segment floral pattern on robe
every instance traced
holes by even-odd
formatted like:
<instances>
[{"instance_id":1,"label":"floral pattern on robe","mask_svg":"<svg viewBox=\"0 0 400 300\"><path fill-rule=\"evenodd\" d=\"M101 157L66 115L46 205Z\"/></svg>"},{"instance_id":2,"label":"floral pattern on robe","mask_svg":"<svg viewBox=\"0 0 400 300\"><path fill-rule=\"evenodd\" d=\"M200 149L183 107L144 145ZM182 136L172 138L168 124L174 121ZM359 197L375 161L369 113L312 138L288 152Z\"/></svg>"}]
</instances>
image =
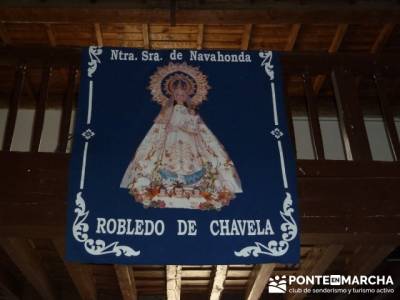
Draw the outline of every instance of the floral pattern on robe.
<instances>
[{"instance_id":1,"label":"floral pattern on robe","mask_svg":"<svg viewBox=\"0 0 400 300\"><path fill-rule=\"evenodd\" d=\"M141 202L146 207L162 207L197 209L218 209L229 204L236 194L242 192L240 180L233 163L222 145L201 119L199 115L191 111L184 105L177 104L162 110L155 122L139 146L132 160L125 173L121 183L121 188L128 188L136 201Z\"/></svg>"}]
</instances>

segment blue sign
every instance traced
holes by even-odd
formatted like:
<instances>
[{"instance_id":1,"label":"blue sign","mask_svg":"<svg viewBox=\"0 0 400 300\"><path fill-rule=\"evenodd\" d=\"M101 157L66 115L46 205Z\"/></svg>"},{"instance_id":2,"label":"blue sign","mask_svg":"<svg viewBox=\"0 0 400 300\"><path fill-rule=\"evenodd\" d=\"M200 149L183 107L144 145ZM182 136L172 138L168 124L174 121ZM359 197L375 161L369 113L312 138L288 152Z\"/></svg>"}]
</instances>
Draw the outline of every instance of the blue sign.
<instances>
[{"instance_id":1,"label":"blue sign","mask_svg":"<svg viewBox=\"0 0 400 300\"><path fill-rule=\"evenodd\" d=\"M275 262L282 263L295 263L299 261L300 248L297 209L295 161L287 128L279 56L276 52L174 50L168 51L153 51L137 49L89 47L82 55L80 96L70 168L67 243L67 260L90 263L150 264L249 264Z\"/></svg>"}]
</instances>

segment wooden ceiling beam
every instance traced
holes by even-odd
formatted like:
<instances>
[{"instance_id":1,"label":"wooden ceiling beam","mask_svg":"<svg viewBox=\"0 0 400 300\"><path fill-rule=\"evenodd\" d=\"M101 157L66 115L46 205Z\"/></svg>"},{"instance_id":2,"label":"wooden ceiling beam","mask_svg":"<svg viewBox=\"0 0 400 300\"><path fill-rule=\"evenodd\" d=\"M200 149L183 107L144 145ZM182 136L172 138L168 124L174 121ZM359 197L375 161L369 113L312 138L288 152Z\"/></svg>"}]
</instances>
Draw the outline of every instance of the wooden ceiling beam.
<instances>
[{"instance_id":1,"label":"wooden ceiling beam","mask_svg":"<svg viewBox=\"0 0 400 300\"><path fill-rule=\"evenodd\" d=\"M320 249L320 253L315 256L311 255L308 259L310 260L309 265L310 269L302 271L302 275L310 275L308 276L317 275L323 275L342 250L344 245L331 245L327 247ZM308 295L305 293L296 293L298 294L293 294L288 298L291 300L298 300L302 299ZM302 286L302 288L312 288L312 285L305 285L307 286Z\"/></svg>"},{"instance_id":2,"label":"wooden ceiling beam","mask_svg":"<svg viewBox=\"0 0 400 300\"><path fill-rule=\"evenodd\" d=\"M328 53L333 54L331 53L336 53L339 49L341 45L349 26L348 24L339 24L336 30L335 34L328 50ZM326 75L320 75L315 78L313 85L314 92L317 96L318 95L326 79Z\"/></svg>"},{"instance_id":3,"label":"wooden ceiling beam","mask_svg":"<svg viewBox=\"0 0 400 300\"><path fill-rule=\"evenodd\" d=\"M114 267L117 277L123 299L124 300L137 300L138 298L135 280L134 274L131 266L123 265L114 265Z\"/></svg>"},{"instance_id":4,"label":"wooden ceiling beam","mask_svg":"<svg viewBox=\"0 0 400 300\"><path fill-rule=\"evenodd\" d=\"M268 281L276 265L274 264L263 264L259 265L256 265L253 270L250 276L248 285L246 289L246 294L245 299L248 300L258 300L261 296Z\"/></svg>"},{"instance_id":5,"label":"wooden ceiling beam","mask_svg":"<svg viewBox=\"0 0 400 300\"><path fill-rule=\"evenodd\" d=\"M98 47L99 46L103 46L103 37L101 29L101 27L100 23L94 23L94 27L95 39Z\"/></svg>"},{"instance_id":6,"label":"wooden ceiling beam","mask_svg":"<svg viewBox=\"0 0 400 300\"><path fill-rule=\"evenodd\" d=\"M90 266L88 265L77 263L69 263L64 260L65 252L65 246L64 239L54 239L53 243L59 255L63 261L68 273L72 280L82 300L97 300L97 294L95 285Z\"/></svg>"},{"instance_id":7,"label":"wooden ceiling beam","mask_svg":"<svg viewBox=\"0 0 400 300\"><path fill-rule=\"evenodd\" d=\"M52 47L56 47L57 45L57 43L55 35L52 27L50 23L46 23L44 24L46 31L46 32L50 46ZM65 70L63 69L61 70L62 76L63 76L66 81L68 77L68 76Z\"/></svg>"},{"instance_id":8,"label":"wooden ceiling beam","mask_svg":"<svg viewBox=\"0 0 400 300\"><path fill-rule=\"evenodd\" d=\"M50 46L52 47L56 47L57 45L56 39L53 31L51 25L46 23L45 25L44 23L46 30L46 32Z\"/></svg>"},{"instance_id":9,"label":"wooden ceiling beam","mask_svg":"<svg viewBox=\"0 0 400 300\"><path fill-rule=\"evenodd\" d=\"M395 27L395 24L385 24L379 33L372 47L371 48L370 53L373 54L377 53L382 49L383 49L385 45L389 39L393 32Z\"/></svg>"},{"instance_id":10,"label":"wooden ceiling beam","mask_svg":"<svg viewBox=\"0 0 400 300\"><path fill-rule=\"evenodd\" d=\"M182 266L180 265L167 265L166 268L166 288L167 300L180 300L181 294L181 287L182 275L181 277L182 271Z\"/></svg>"},{"instance_id":11,"label":"wooden ceiling beam","mask_svg":"<svg viewBox=\"0 0 400 300\"><path fill-rule=\"evenodd\" d=\"M294 48L299 33L301 28L301 24L293 24L288 38L287 43L284 50L287 51L292 51Z\"/></svg>"},{"instance_id":12,"label":"wooden ceiling beam","mask_svg":"<svg viewBox=\"0 0 400 300\"><path fill-rule=\"evenodd\" d=\"M212 287L210 295L210 300L219 300L221 297L224 287L224 283L227 275L228 267L227 265L217 265L215 268L215 274L213 280Z\"/></svg>"},{"instance_id":13,"label":"wooden ceiling beam","mask_svg":"<svg viewBox=\"0 0 400 300\"><path fill-rule=\"evenodd\" d=\"M25 85L24 86L28 95L30 98L32 102L32 103L36 103L38 99L38 93L35 89L32 81L28 73L26 77Z\"/></svg>"},{"instance_id":14,"label":"wooden ceiling beam","mask_svg":"<svg viewBox=\"0 0 400 300\"><path fill-rule=\"evenodd\" d=\"M322 23L326 24L351 23L375 23L379 24L399 22L400 16L400 7L387 1L373 2L365 2L354 5L350 5L344 1L332 1L304 6L297 2L285 3L278 1L259 3L245 6L241 5L236 7L234 3L227 2L218 4L208 3L202 5L201 9L183 7L178 9L173 9L175 1L171 0L172 7L153 8L149 6L148 8L138 7L134 1L124 5L117 4L105 6L91 5L89 10L87 6L61 7L50 7L45 5L33 7L6 7L0 10L0 21L9 22L23 22L46 23L50 22L69 23L136 23L140 24L148 23L205 24L293 24L301 23L306 24Z\"/></svg>"},{"instance_id":15,"label":"wooden ceiling beam","mask_svg":"<svg viewBox=\"0 0 400 300\"><path fill-rule=\"evenodd\" d=\"M150 49L150 45L149 32L149 24L144 24L142 25L142 29L143 41L144 49Z\"/></svg>"},{"instance_id":16,"label":"wooden ceiling beam","mask_svg":"<svg viewBox=\"0 0 400 300\"><path fill-rule=\"evenodd\" d=\"M241 50L248 50L251 38L252 26L252 24L246 24L245 26L244 24L244 28L241 45Z\"/></svg>"},{"instance_id":17,"label":"wooden ceiling beam","mask_svg":"<svg viewBox=\"0 0 400 300\"><path fill-rule=\"evenodd\" d=\"M177 4L177 0L169 0L170 4L170 24L171 26L175 26L176 24L176 18Z\"/></svg>"},{"instance_id":18,"label":"wooden ceiling beam","mask_svg":"<svg viewBox=\"0 0 400 300\"><path fill-rule=\"evenodd\" d=\"M0 38L3 44L6 45L11 45L11 41L8 35L7 31L5 27L5 24L2 22L0 22Z\"/></svg>"},{"instance_id":19,"label":"wooden ceiling beam","mask_svg":"<svg viewBox=\"0 0 400 300\"><path fill-rule=\"evenodd\" d=\"M341 45L345 35L348 29L349 24L339 24L337 28L333 39L328 50L328 53L336 53L339 49Z\"/></svg>"},{"instance_id":20,"label":"wooden ceiling beam","mask_svg":"<svg viewBox=\"0 0 400 300\"><path fill-rule=\"evenodd\" d=\"M200 50L203 48L204 36L204 24L199 24L198 27L197 45L197 49Z\"/></svg>"},{"instance_id":21,"label":"wooden ceiling beam","mask_svg":"<svg viewBox=\"0 0 400 300\"><path fill-rule=\"evenodd\" d=\"M382 50L389 39L395 27L395 24L389 23L391 24L385 24L379 33L370 50L371 55L372 54L376 54L380 52ZM358 88L361 82L362 78L361 76L357 76L355 81L355 85L358 90Z\"/></svg>"},{"instance_id":22,"label":"wooden ceiling beam","mask_svg":"<svg viewBox=\"0 0 400 300\"><path fill-rule=\"evenodd\" d=\"M365 245L359 247L353 254L351 259L348 264L347 268L347 273L353 275L367 275L374 271L374 270L391 252L395 250L396 246L394 245L375 245L365 246Z\"/></svg>"},{"instance_id":23,"label":"wooden ceiling beam","mask_svg":"<svg viewBox=\"0 0 400 300\"><path fill-rule=\"evenodd\" d=\"M39 258L32 247L27 240L15 238L2 238L0 241L0 245L8 255L13 262L18 268L26 279L35 289L42 298L46 300L56 300L55 292L49 279L48 275L43 267Z\"/></svg>"}]
</instances>

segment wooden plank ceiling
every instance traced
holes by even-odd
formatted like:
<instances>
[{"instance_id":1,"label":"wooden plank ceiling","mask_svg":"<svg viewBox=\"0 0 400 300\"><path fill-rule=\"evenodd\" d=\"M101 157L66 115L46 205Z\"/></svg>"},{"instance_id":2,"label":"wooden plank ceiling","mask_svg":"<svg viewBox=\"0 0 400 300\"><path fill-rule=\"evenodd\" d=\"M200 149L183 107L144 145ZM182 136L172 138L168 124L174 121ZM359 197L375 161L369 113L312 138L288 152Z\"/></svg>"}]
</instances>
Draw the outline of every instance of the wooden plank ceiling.
<instances>
[{"instance_id":1,"label":"wooden plank ceiling","mask_svg":"<svg viewBox=\"0 0 400 300\"><path fill-rule=\"evenodd\" d=\"M23 6L12 5L14 1L6 1L0 8L0 44L4 46L21 47L79 47L93 45L117 47L135 47L149 49L166 49L170 48L189 49L257 50L264 49L283 51L326 53L400 53L400 25L395 23L400 19L400 5L385 0L371 5L371 1L357 1L356 5L350 1L315 1L247 1L243 0L229 1L128 1L129 3L111 5L109 1L81 4L70 7L65 4L63 10L59 7L64 1L58 1L55 5L43 0L39 6L38 1L30 0ZM0 105L8 102L9 95L3 91L11 90L14 69L0 67ZM49 94L61 97L62 89L68 77L66 69L55 69L50 83ZM31 88L23 96L22 105L33 99L32 95L40 89L41 74L39 70L30 70L27 76ZM302 88L303 78L296 76L288 76L286 84L288 96L297 98L305 95ZM321 93L330 96L332 89L326 77L322 75L312 79L313 88L317 95ZM373 83L370 79L360 81L360 86L367 92ZM399 13L399 18L391 18L395 13ZM188 14L193 16L190 20L186 19ZM352 13L352 19L348 17L347 13ZM280 12L276 15L272 14L276 10ZM50 98L50 103L57 103Z\"/></svg>"},{"instance_id":2,"label":"wooden plank ceiling","mask_svg":"<svg viewBox=\"0 0 400 300\"><path fill-rule=\"evenodd\" d=\"M185 48L196 49L254 50L267 49L285 51L319 53L348 53L395 54L400 52L400 25L391 23L383 24L302 24L298 23L290 24L206 24L178 24L174 26L167 24L109 23L89 23L85 22L71 23L58 23L0 22L0 42L5 46L22 48L27 47L38 47L59 48L98 45L117 47L134 47L152 49ZM68 77L68 68L53 68L49 85L49 105L57 105L62 96ZM34 94L38 93L42 76L41 69L30 69L27 75L27 83L30 88L24 91L21 104L34 103ZM6 92L12 89L15 68L2 66L0 70L0 106L4 106L8 101L10 95ZM296 99L304 97L303 78L296 75L291 75L286 78L286 86L288 96ZM323 74L311 79L313 88L317 95L332 96L332 86L329 79ZM359 83L361 94L368 94L374 87L373 78L363 78Z\"/></svg>"},{"instance_id":3,"label":"wooden plank ceiling","mask_svg":"<svg viewBox=\"0 0 400 300\"><path fill-rule=\"evenodd\" d=\"M393 24L297 24L250 24L232 25L188 24L172 26L168 24L103 23L36 23L2 22L0 26L0 37L3 45L26 46L49 46L54 47L99 45L115 47L132 47L158 49L168 48L257 50L264 49L283 51L309 51L334 53L339 52L363 52L367 53L386 52L397 53L400 49L400 27Z\"/></svg>"},{"instance_id":4,"label":"wooden plank ceiling","mask_svg":"<svg viewBox=\"0 0 400 300\"><path fill-rule=\"evenodd\" d=\"M45 239L30 239L23 245L19 245L22 239L2 239L0 244L5 251L11 251L8 256L0 251L1 274L0 279L0 289L15 296L6 299L73 299L121 299L125 300L142 299L151 295L159 297L154 299L225 299L229 299L229 294L237 299L255 300L261 298L269 276L296 275L347 274L364 275L374 270L394 248L394 246L370 246L356 247L352 245L335 245L303 246L301 250L301 262L297 265L235 265L223 266L201 265L175 266L149 265L122 266L104 265L88 265L64 263L60 257L55 243ZM33 296L27 298L22 294L28 288ZM297 295L296 298L301 298L307 295ZM10 256L16 266L10 263ZM40 272L33 268L40 267ZM364 263L371 260L371 264Z\"/></svg>"}]
</instances>

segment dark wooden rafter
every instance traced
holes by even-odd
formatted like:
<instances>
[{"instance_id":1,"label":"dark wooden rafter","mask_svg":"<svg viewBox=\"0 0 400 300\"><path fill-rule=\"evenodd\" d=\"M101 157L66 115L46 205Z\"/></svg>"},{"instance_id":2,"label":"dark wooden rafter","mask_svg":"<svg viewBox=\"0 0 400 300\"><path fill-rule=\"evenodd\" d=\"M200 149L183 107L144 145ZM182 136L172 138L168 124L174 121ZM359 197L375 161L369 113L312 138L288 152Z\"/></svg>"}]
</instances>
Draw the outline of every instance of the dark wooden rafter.
<instances>
[{"instance_id":1,"label":"dark wooden rafter","mask_svg":"<svg viewBox=\"0 0 400 300\"><path fill-rule=\"evenodd\" d=\"M305 270L305 272L301 274L310 276L315 275L323 275L335 259L343 249L343 245L330 245L330 246L320 249L319 253L309 261L311 262L309 270ZM288 298L291 300L298 300L303 299L308 295L305 293L296 293L298 294L293 294ZM302 286L303 289L307 287L311 289L312 285L308 285L306 286Z\"/></svg>"},{"instance_id":2,"label":"dark wooden rafter","mask_svg":"<svg viewBox=\"0 0 400 300\"><path fill-rule=\"evenodd\" d=\"M210 295L210 300L217 300L221 299L222 293L224 289L224 283L227 275L228 267L227 265L216 265L215 268L214 276L212 280L212 285Z\"/></svg>"},{"instance_id":3,"label":"dark wooden rafter","mask_svg":"<svg viewBox=\"0 0 400 300\"><path fill-rule=\"evenodd\" d=\"M29 73L29 71L26 77L25 86L26 92L27 92L29 97L32 102L32 103L36 103L38 98L38 93L35 88Z\"/></svg>"},{"instance_id":4,"label":"dark wooden rafter","mask_svg":"<svg viewBox=\"0 0 400 300\"><path fill-rule=\"evenodd\" d=\"M103 36L100 23L94 23L94 30L95 38L97 46L103 46Z\"/></svg>"},{"instance_id":5,"label":"dark wooden rafter","mask_svg":"<svg viewBox=\"0 0 400 300\"><path fill-rule=\"evenodd\" d=\"M7 31L3 22L0 22L0 38L3 44L6 45L11 45L11 41L7 33Z\"/></svg>"},{"instance_id":6,"label":"dark wooden rafter","mask_svg":"<svg viewBox=\"0 0 400 300\"><path fill-rule=\"evenodd\" d=\"M394 30L395 26L396 25L391 23L389 24L385 24L379 33L374 43L371 48L370 53L373 54L377 53L382 50L384 46L389 39Z\"/></svg>"},{"instance_id":7,"label":"dark wooden rafter","mask_svg":"<svg viewBox=\"0 0 400 300\"><path fill-rule=\"evenodd\" d=\"M395 27L395 24L389 23L384 25L378 34L378 35L370 49L370 53L372 54L376 54L380 52L384 47L386 43L389 39ZM360 86L361 80L361 76L357 76L355 84L357 88Z\"/></svg>"},{"instance_id":8,"label":"dark wooden rafter","mask_svg":"<svg viewBox=\"0 0 400 300\"><path fill-rule=\"evenodd\" d=\"M251 275L250 276L248 285L246 291L245 299L248 300L258 300L262 294L264 290L265 286L269 279L275 267L275 264L262 264L260 265L255 265Z\"/></svg>"},{"instance_id":9,"label":"dark wooden rafter","mask_svg":"<svg viewBox=\"0 0 400 300\"><path fill-rule=\"evenodd\" d=\"M391 100L389 97L393 94L388 92L387 79L383 78L378 72L374 77L377 89L379 102L382 115L383 121L385 125L385 128L393 158L396 161L400 161L400 145L399 136L397 132L393 112L391 108Z\"/></svg>"},{"instance_id":10,"label":"dark wooden rafter","mask_svg":"<svg viewBox=\"0 0 400 300\"><path fill-rule=\"evenodd\" d=\"M378 35L370 49L370 53L372 54L376 54L380 52L384 47L386 43L389 39L395 27L395 24L390 23L384 25L378 34ZM355 83L356 88L359 88L362 78L361 76L357 76Z\"/></svg>"},{"instance_id":11,"label":"dark wooden rafter","mask_svg":"<svg viewBox=\"0 0 400 300\"><path fill-rule=\"evenodd\" d=\"M120 288L123 300L137 300L138 298L135 280L134 273L132 269L132 266L122 265L114 265L114 267Z\"/></svg>"},{"instance_id":12,"label":"dark wooden rafter","mask_svg":"<svg viewBox=\"0 0 400 300\"><path fill-rule=\"evenodd\" d=\"M77 263L72 263L64 261L65 251L65 243L63 239L54 239L53 243L59 255L63 261L68 273L70 276L82 300L97 300L97 293L95 285L90 266L88 265Z\"/></svg>"},{"instance_id":13,"label":"dark wooden rafter","mask_svg":"<svg viewBox=\"0 0 400 300\"><path fill-rule=\"evenodd\" d=\"M148 49L150 48L149 31L149 25L147 24L143 24L142 27L143 43L143 45L144 49Z\"/></svg>"},{"instance_id":14,"label":"dark wooden rafter","mask_svg":"<svg viewBox=\"0 0 400 300\"><path fill-rule=\"evenodd\" d=\"M197 45L197 49L200 50L203 48L204 36L204 24L199 24L198 27Z\"/></svg>"},{"instance_id":15,"label":"dark wooden rafter","mask_svg":"<svg viewBox=\"0 0 400 300\"><path fill-rule=\"evenodd\" d=\"M57 47L58 45L58 44L56 40L56 36L54 32L53 27L51 23L45 23L44 25L46 32L47 37L49 45L52 47ZM63 77L67 78L68 77L64 69L62 69L61 72Z\"/></svg>"},{"instance_id":16,"label":"dark wooden rafter","mask_svg":"<svg viewBox=\"0 0 400 300\"><path fill-rule=\"evenodd\" d=\"M318 110L318 105L317 98L315 95L312 85L311 79L309 73L305 72L303 75L304 87L306 98L306 103L309 122L312 143L315 159L318 160L325 159L323 144L322 135L318 115L319 117Z\"/></svg>"},{"instance_id":17,"label":"dark wooden rafter","mask_svg":"<svg viewBox=\"0 0 400 300\"><path fill-rule=\"evenodd\" d=\"M10 150L14 133L16 122L18 108L22 93L23 92L27 69L26 65L19 65L17 68L14 85L13 91L9 103L9 111L7 115L7 119L6 124L3 141L2 150Z\"/></svg>"},{"instance_id":18,"label":"dark wooden rafter","mask_svg":"<svg viewBox=\"0 0 400 300\"><path fill-rule=\"evenodd\" d=\"M69 139L69 133L71 122L71 117L73 106L74 99L77 85L78 74L78 70L76 66L71 66L69 72L68 85L63 98L62 111L61 117L60 128L58 139L58 143L57 145L56 152L62 152L62 153L66 152L67 147Z\"/></svg>"},{"instance_id":19,"label":"dark wooden rafter","mask_svg":"<svg viewBox=\"0 0 400 300\"><path fill-rule=\"evenodd\" d=\"M51 77L52 69L50 66L46 66L43 71L40 90L39 95L36 99L34 120L33 123L33 129L30 148L30 151L34 152L38 152L39 150L40 143L43 129L45 113L45 108L48 97L49 86L49 82Z\"/></svg>"},{"instance_id":20,"label":"dark wooden rafter","mask_svg":"<svg viewBox=\"0 0 400 300\"><path fill-rule=\"evenodd\" d=\"M248 50L251 38L251 34L253 25L251 24L246 24L244 27L244 28L241 45L241 50Z\"/></svg>"},{"instance_id":21,"label":"dark wooden rafter","mask_svg":"<svg viewBox=\"0 0 400 300\"><path fill-rule=\"evenodd\" d=\"M176 0L172 0L156 9L151 5L145 6L134 1L124 5L114 5L102 6L92 5L89 10L86 5L77 5L73 7L42 6L28 9L22 6L18 7L8 7L0 11L0 21L19 22L59 22L66 23L70 22L85 23L148 23L193 24L287 24L301 23L305 24L360 23L389 23L398 21L400 17L400 8L389 1L371 2L362 2L356 5L350 5L344 1L335 1L315 3L311 5L302 5L299 1L288 4L281 1L258 1L252 4L244 2L208 1L202 5L200 10L198 6L189 4L176 10Z\"/></svg>"},{"instance_id":22,"label":"dark wooden rafter","mask_svg":"<svg viewBox=\"0 0 400 300\"><path fill-rule=\"evenodd\" d=\"M308 274L312 268L316 260L320 257L321 253L322 250L324 246L318 245L317 246L310 248L305 254L304 258L299 261L298 267L301 273L304 274Z\"/></svg>"},{"instance_id":23,"label":"dark wooden rafter","mask_svg":"<svg viewBox=\"0 0 400 300\"><path fill-rule=\"evenodd\" d=\"M367 275L374 271L374 270L391 252L395 250L396 246L388 244L386 245L364 245L357 248L354 252L350 259L349 263L346 267L346 273L353 275Z\"/></svg>"},{"instance_id":24,"label":"dark wooden rafter","mask_svg":"<svg viewBox=\"0 0 400 300\"><path fill-rule=\"evenodd\" d=\"M56 47L57 45L56 39L51 25L50 23L46 23L44 24L45 28L49 43L51 47Z\"/></svg>"},{"instance_id":25,"label":"dark wooden rafter","mask_svg":"<svg viewBox=\"0 0 400 300\"><path fill-rule=\"evenodd\" d=\"M56 300L57 298L54 290L47 273L46 273L39 258L32 247L27 240L12 238L2 238L0 241L0 245L19 269L27 280L36 290L41 297L46 300Z\"/></svg>"},{"instance_id":26,"label":"dark wooden rafter","mask_svg":"<svg viewBox=\"0 0 400 300\"><path fill-rule=\"evenodd\" d=\"M389 39L395 27L395 24L390 23L384 25L378 34L378 35L370 49L370 53L372 54L376 54L380 52L384 47L386 43ZM355 84L357 88L360 86L361 80L361 76L357 76Z\"/></svg>"},{"instance_id":27,"label":"dark wooden rafter","mask_svg":"<svg viewBox=\"0 0 400 300\"><path fill-rule=\"evenodd\" d=\"M349 25L347 24L339 24L336 30L335 34L328 50L328 53L334 53L338 52L338 51L347 32Z\"/></svg>"},{"instance_id":28,"label":"dark wooden rafter","mask_svg":"<svg viewBox=\"0 0 400 300\"><path fill-rule=\"evenodd\" d=\"M342 268L342 273L354 276L367 275L371 274L385 259L396 247L390 244L383 244L379 245L375 244L361 245L352 248L352 253L344 255L345 264ZM337 298L337 300L341 300L348 299L348 295L343 295ZM344 288L351 288L351 285L345 285Z\"/></svg>"},{"instance_id":29,"label":"dark wooden rafter","mask_svg":"<svg viewBox=\"0 0 400 300\"><path fill-rule=\"evenodd\" d=\"M284 50L287 51L292 51L294 47L297 40L297 38L301 29L301 24L293 24L288 37L287 43Z\"/></svg>"},{"instance_id":30,"label":"dark wooden rafter","mask_svg":"<svg viewBox=\"0 0 400 300\"><path fill-rule=\"evenodd\" d=\"M180 300L181 296L182 273L182 266L180 265L167 265L166 268L166 290L167 300Z\"/></svg>"},{"instance_id":31,"label":"dark wooden rafter","mask_svg":"<svg viewBox=\"0 0 400 300\"><path fill-rule=\"evenodd\" d=\"M335 34L328 50L328 53L336 53L339 49L341 45L349 26L348 24L339 24L336 30ZM314 91L316 95L318 95L326 79L326 75L318 75L315 80L313 86Z\"/></svg>"},{"instance_id":32,"label":"dark wooden rafter","mask_svg":"<svg viewBox=\"0 0 400 300\"><path fill-rule=\"evenodd\" d=\"M335 95L338 111L339 122L341 130L346 157L349 160L361 160L368 161L372 160L372 156L369 144L360 104L358 96L356 80L355 76L348 71L341 68L336 68L332 73L332 79Z\"/></svg>"},{"instance_id":33,"label":"dark wooden rafter","mask_svg":"<svg viewBox=\"0 0 400 300\"><path fill-rule=\"evenodd\" d=\"M177 12L177 0L169 0L170 2L170 24L171 26L175 26L177 22L176 18Z\"/></svg>"},{"instance_id":34,"label":"dark wooden rafter","mask_svg":"<svg viewBox=\"0 0 400 300\"><path fill-rule=\"evenodd\" d=\"M46 32L46 33L48 40L49 45L52 47L57 47L58 45L57 41L56 40L56 36L54 32L53 27L51 23L46 23L44 24ZM62 76L65 78L69 78L68 77L64 69L61 69Z\"/></svg>"}]
</instances>

